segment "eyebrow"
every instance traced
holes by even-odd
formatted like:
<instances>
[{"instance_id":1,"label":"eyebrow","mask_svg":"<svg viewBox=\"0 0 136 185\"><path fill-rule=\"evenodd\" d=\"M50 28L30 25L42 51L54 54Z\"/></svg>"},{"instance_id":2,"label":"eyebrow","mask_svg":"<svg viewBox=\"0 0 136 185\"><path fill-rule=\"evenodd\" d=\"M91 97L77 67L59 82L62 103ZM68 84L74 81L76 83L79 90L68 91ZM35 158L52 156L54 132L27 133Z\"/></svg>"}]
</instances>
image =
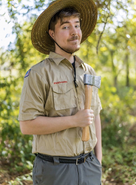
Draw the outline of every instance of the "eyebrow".
<instances>
[{"instance_id":1,"label":"eyebrow","mask_svg":"<svg viewBox=\"0 0 136 185\"><path fill-rule=\"evenodd\" d=\"M68 21L63 22L62 20L61 25L62 26L64 24L71 23ZM75 21L75 23L80 23L80 21Z\"/></svg>"}]
</instances>

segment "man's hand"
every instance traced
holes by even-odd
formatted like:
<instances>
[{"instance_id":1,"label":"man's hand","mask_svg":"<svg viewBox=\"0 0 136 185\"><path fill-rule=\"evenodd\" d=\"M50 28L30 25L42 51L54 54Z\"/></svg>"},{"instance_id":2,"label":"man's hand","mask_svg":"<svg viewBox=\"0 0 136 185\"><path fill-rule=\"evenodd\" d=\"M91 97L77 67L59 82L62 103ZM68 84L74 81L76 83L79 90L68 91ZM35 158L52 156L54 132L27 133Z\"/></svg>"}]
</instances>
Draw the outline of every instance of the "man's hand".
<instances>
[{"instance_id":1,"label":"man's hand","mask_svg":"<svg viewBox=\"0 0 136 185\"><path fill-rule=\"evenodd\" d=\"M100 163L101 165L102 163L102 156L100 155L99 157L98 155L96 156Z\"/></svg>"},{"instance_id":2,"label":"man's hand","mask_svg":"<svg viewBox=\"0 0 136 185\"><path fill-rule=\"evenodd\" d=\"M94 115L93 110L89 109L84 109L86 110L81 110L76 113L73 117L74 119L74 123L75 127L85 127L90 125L91 124L92 124L94 117Z\"/></svg>"}]
</instances>

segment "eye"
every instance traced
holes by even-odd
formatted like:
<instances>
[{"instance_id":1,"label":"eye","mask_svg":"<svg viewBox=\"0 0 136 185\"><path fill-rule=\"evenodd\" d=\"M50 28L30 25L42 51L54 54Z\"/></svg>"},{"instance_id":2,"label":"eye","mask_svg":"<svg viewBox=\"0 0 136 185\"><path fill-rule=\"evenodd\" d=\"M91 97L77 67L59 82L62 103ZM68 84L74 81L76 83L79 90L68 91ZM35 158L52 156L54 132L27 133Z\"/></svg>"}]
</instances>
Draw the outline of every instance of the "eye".
<instances>
[{"instance_id":1,"label":"eye","mask_svg":"<svg viewBox=\"0 0 136 185\"><path fill-rule=\"evenodd\" d=\"M65 26L61 29L68 29L70 27L67 26Z\"/></svg>"},{"instance_id":2,"label":"eye","mask_svg":"<svg viewBox=\"0 0 136 185\"><path fill-rule=\"evenodd\" d=\"M75 25L76 28L80 28L80 25Z\"/></svg>"}]
</instances>

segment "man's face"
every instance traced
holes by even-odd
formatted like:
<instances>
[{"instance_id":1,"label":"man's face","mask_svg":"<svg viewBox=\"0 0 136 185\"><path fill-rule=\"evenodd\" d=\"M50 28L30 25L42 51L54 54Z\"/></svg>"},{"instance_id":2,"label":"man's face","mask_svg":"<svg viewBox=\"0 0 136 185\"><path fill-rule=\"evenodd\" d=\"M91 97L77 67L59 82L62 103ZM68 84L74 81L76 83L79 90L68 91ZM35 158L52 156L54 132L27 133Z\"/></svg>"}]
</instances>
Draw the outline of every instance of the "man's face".
<instances>
[{"instance_id":1,"label":"man's face","mask_svg":"<svg viewBox=\"0 0 136 185\"><path fill-rule=\"evenodd\" d=\"M80 26L80 22L78 17L70 16L72 17L66 17L62 19L62 21L59 19L55 26L55 31L52 31L51 35L52 37L59 45L61 47L65 50L71 53L73 53L78 50L79 50L82 37L82 34ZM59 49L57 45L56 46L56 50Z\"/></svg>"}]
</instances>

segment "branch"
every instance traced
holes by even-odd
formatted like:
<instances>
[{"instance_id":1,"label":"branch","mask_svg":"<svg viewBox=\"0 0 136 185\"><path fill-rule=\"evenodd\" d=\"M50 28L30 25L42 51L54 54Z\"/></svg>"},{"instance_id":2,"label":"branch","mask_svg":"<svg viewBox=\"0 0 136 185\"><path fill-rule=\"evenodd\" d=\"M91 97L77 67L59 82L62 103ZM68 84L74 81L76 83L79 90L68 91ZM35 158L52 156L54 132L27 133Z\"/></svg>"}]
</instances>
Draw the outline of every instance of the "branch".
<instances>
[{"instance_id":1,"label":"branch","mask_svg":"<svg viewBox=\"0 0 136 185\"><path fill-rule=\"evenodd\" d=\"M110 0L108 5L109 7L109 12L107 16L106 17L106 21L104 21L104 25L103 30L100 34L97 44L96 49L96 53L98 54L99 45L103 34L105 30L107 22L108 22L108 18L110 17L110 6L111 0Z\"/></svg>"},{"instance_id":2,"label":"branch","mask_svg":"<svg viewBox=\"0 0 136 185\"><path fill-rule=\"evenodd\" d=\"M110 17L108 15L106 18L106 22L104 24L103 30L100 34L97 44L96 49L96 53L98 54L99 45L103 34L105 30L108 18Z\"/></svg>"}]
</instances>

